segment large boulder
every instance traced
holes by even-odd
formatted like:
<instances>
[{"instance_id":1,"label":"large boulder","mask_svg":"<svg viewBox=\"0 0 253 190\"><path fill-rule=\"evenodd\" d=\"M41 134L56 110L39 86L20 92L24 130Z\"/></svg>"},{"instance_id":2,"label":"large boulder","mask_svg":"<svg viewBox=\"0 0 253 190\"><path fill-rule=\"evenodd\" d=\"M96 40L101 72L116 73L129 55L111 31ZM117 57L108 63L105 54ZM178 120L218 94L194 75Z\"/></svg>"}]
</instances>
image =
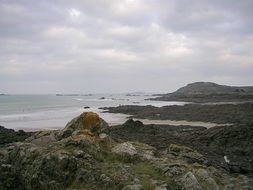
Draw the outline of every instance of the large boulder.
<instances>
[{"instance_id":1,"label":"large boulder","mask_svg":"<svg viewBox=\"0 0 253 190\"><path fill-rule=\"evenodd\" d=\"M47 145L49 143L55 142L57 141L56 134L57 136L57 131L45 130L47 131L39 131L35 133L24 141L35 144L41 146Z\"/></svg>"},{"instance_id":2,"label":"large boulder","mask_svg":"<svg viewBox=\"0 0 253 190\"><path fill-rule=\"evenodd\" d=\"M137 155L137 151L136 148L132 145L133 144L129 142L126 142L118 144L116 146L112 148L112 152L119 154L127 154L131 156L135 155L136 153Z\"/></svg>"},{"instance_id":3,"label":"large boulder","mask_svg":"<svg viewBox=\"0 0 253 190\"><path fill-rule=\"evenodd\" d=\"M183 190L202 190L202 188L199 183L198 181L192 172L189 172L187 173L182 177L181 182L183 186Z\"/></svg>"},{"instance_id":4,"label":"large boulder","mask_svg":"<svg viewBox=\"0 0 253 190\"><path fill-rule=\"evenodd\" d=\"M169 153L180 157L187 161L187 162L191 163L195 163L195 162L200 164L207 163L207 161L205 157L201 154L195 150L192 149L186 146L174 144L171 144L169 147Z\"/></svg>"},{"instance_id":5,"label":"large boulder","mask_svg":"<svg viewBox=\"0 0 253 190\"><path fill-rule=\"evenodd\" d=\"M59 136L61 138L60 139L72 136L83 134L87 136L88 137L99 137L100 134L107 128L108 128L108 124L101 118L100 118L98 114L91 112L85 112L73 119L69 122L61 132Z\"/></svg>"},{"instance_id":6,"label":"large boulder","mask_svg":"<svg viewBox=\"0 0 253 190\"><path fill-rule=\"evenodd\" d=\"M211 177L210 176L207 170L206 170L202 168L201 168L197 170L195 174L199 182L202 186L203 187L204 187L209 190L219 190L219 188L217 184L213 178Z\"/></svg>"},{"instance_id":7,"label":"large boulder","mask_svg":"<svg viewBox=\"0 0 253 190\"><path fill-rule=\"evenodd\" d=\"M117 144L113 147L111 151L117 154L122 155L127 155L132 156L137 155L146 160L151 160L155 158L154 156L154 152L157 150L155 148L146 144L141 143L137 142L132 142L128 141L126 142Z\"/></svg>"}]
</instances>

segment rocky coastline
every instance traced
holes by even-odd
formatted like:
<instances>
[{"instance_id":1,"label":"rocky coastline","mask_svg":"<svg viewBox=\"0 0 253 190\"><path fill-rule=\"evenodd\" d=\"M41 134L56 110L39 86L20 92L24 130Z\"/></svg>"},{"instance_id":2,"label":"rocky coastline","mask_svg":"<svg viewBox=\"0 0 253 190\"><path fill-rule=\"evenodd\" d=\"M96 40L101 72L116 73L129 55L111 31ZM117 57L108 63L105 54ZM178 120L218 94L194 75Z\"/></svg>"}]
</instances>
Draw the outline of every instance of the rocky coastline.
<instances>
[{"instance_id":1,"label":"rocky coastline","mask_svg":"<svg viewBox=\"0 0 253 190\"><path fill-rule=\"evenodd\" d=\"M242 125L243 124L253 124L253 103L244 103L240 104L204 104L206 105L200 104L186 104L182 106L175 105L159 107L149 106L124 105L116 107L106 107L102 108L105 112L116 113L121 113L131 115L131 118L143 119L158 120L183 120L192 121L211 122L221 124L225 124L230 123Z\"/></svg>"},{"instance_id":2,"label":"rocky coastline","mask_svg":"<svg viewBox=\"0 0 253 190\"><path fill-rule=\"evenodd\" d=\"M133 190L152 189L156 190L183 189L187 190L216 189L253 189L252 168L252 140L253 133L252 128L224 127L206 129L202 127L149 125L144 125L139 121L129 120L121 126L110 126L96 114L91 112L84 113L70 121L63 130L47 131L41 131L31 134L26 139L19 142L10 141L0 147L0 189L15 189L20 190L29 189L67 189L71 190L78 189L112 189Z\"/></svg>"}]
</instances>

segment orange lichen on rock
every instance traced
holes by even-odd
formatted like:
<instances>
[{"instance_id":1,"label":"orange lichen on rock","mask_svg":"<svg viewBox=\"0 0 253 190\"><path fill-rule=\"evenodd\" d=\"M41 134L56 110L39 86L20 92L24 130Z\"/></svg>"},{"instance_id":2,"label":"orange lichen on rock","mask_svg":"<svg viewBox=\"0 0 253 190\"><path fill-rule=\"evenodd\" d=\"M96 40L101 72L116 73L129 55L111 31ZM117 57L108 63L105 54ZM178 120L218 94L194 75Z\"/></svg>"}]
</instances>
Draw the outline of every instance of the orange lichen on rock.
<instances>
[{"instance_id":1,"label":"orange lichen on rock","mask_svg":"<svg viewBox=\"0 0 253 190\"><path fill-rule=\"evenodd\" d=\"M101 119L96 113L90 112L85 112L87 113L82 113L84 114L83 117L83 122L84 130L87 130L94 131L94 132L99 129L99 127L101 123Z\"/></svg>"},{"instance_id":2,"label":"orange lichen on rock","mask_svg":"<svg viewBox=\"0 0 253 190\"><path fill-rule=\"evenodd\" d=\"M103 130L107 128L109 126L108 125L103 119L99 117L99 115L93 112L85 112L73 119L67 124L63 131L63 137L82 135L83 135L91 142L95 141L99 143L102 138L99 136L103 131Z\"/></svg>"}]
</instances>

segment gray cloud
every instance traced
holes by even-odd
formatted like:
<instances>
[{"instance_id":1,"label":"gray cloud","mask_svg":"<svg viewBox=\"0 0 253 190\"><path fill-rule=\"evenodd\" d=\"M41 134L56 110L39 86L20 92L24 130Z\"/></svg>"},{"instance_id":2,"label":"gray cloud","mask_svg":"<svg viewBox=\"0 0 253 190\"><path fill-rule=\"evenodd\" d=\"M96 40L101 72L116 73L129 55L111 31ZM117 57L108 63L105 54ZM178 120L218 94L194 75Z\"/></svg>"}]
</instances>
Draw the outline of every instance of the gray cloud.
<instances>
[{"instance_id":1,"label":"gray cloud","mask_svg":"<svg viewBox=\"0 0 253 190\"><path fill-rule=\"evenodd\" d=\"M106 1L98 0L89 1L83 0L56 0L52 1L46 0L38 2L30 0L0 0L0 57L0 92L13 93L34 93L81 92L85 93L92 92L112 92L143 91L162 92L171 91L187 83L197 81L211 81L231 85L252 85L253 57L253 15L252 11L253 5L251 0L236 1L232 0L190 0L125 0L121 1L111 0Z\"/></svg>"}]
</instances>

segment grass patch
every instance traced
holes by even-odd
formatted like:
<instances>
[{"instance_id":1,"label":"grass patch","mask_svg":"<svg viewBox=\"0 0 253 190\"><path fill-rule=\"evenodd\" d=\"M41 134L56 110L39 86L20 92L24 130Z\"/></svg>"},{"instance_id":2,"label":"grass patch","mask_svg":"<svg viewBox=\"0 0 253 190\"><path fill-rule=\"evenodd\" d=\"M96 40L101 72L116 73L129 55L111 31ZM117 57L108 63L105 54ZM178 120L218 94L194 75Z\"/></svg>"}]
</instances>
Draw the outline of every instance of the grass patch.
<instances>
[{"instance_id":1,"label":"grass patch","mask_svg":"<svg viewBox=\"0 0 253 190\"><path fill-rule=\"evenodd\" d=\"M178 190L182 189L175 183L175 181L168 176L165 176L161 170L153 165L152 163L146 162L141 162L143 163L138 163L138 164L134 166L134 170L137 177L140 181L141 185L145 188L144 189L150 190L154 190L155 189L155 185L151 183L151 179L156 180L164 181L170 189L171 190Z\"/></svg>"},{"instance_id":2,"label":"grass patch","mask_svg":"<svg viewBox=\"0 0 253 190\"><path fill-rule=\"evenodd\" d=\"M120 163L135 163L140 160L138 155L131 156L131 155L126 154L122 154L122 155L110 152L104 152L95 156L98 161L103 162Z\"/></svg>"}]
</instances>

